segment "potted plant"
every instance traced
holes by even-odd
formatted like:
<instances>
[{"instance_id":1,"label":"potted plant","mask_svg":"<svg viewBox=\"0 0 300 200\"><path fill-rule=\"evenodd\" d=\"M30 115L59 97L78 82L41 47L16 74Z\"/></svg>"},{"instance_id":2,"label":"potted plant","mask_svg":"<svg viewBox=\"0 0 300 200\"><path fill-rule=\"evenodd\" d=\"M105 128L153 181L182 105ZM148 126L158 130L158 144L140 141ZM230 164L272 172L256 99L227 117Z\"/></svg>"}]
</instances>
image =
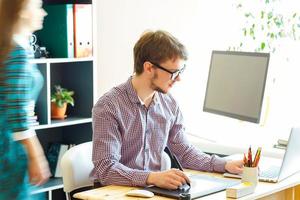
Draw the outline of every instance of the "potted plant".
<instances>
[{"instance_id":1,"label":"potted plant","mask_svg":"<svg viewBox=\"0 0 300 200\"><path fill-rule=\"evenodd\" d=\"M67 104L72 104L70 105L74 106L74 100L72 96L74 95L74 91L70 91L64 88L63 88L59 85L55 85L54 88L54 92L51 96L51 118L54 119L63 119L67 116L65 114L66 112Z\"/></svg>"}]
</instances>

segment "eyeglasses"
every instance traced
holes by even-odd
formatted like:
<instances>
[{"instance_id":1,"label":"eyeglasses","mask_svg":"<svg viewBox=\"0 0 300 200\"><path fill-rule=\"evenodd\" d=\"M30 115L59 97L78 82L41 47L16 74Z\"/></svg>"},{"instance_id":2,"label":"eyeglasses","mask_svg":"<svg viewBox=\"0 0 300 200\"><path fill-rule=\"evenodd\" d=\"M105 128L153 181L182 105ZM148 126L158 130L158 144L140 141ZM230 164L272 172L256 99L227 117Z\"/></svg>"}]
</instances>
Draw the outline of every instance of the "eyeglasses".
<instances>
[{"instance_id":1,"label":"eyeglasses","mask_svg":"<svg viewBox=\"0 0 300 200\"><path fill-rule=\"evenodd\" d=\"M171 73L171 80L174 81L179 75L183 73L186 67L185 63L184 66L180 69L177 70L173 72L163 67L156 63L152 62L150 62L152 65L164 71L169 73L170 75Z\"/></svg>"}]
</instances>

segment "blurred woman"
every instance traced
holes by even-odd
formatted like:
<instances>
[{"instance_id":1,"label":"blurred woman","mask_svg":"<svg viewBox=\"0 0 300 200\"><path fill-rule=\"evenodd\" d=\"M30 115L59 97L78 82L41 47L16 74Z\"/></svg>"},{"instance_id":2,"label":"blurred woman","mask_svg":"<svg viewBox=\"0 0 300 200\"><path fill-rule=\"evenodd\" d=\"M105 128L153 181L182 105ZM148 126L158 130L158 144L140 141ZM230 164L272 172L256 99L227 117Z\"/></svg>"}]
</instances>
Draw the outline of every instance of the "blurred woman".
<instances>
[{"instance_id":1,"label":"blurred woman","mask_svg":"<svg viewBox=\"0 0 300 200\"><path fill-rule=\"evenodd\" d=\"M42 148L39 142L34 130L30 128L28 122L30 114L30 108L37 97L42 86L43 80L41 75L36 66L29 63L30 48L29 41L30 36L33 32L42 28L43 19L46 13L42 8L42 0L0 0L0 199L31 199L30 192L30 184L37 185L43 184L50 177L49 167Z\"/></svg>"}]
</instances>

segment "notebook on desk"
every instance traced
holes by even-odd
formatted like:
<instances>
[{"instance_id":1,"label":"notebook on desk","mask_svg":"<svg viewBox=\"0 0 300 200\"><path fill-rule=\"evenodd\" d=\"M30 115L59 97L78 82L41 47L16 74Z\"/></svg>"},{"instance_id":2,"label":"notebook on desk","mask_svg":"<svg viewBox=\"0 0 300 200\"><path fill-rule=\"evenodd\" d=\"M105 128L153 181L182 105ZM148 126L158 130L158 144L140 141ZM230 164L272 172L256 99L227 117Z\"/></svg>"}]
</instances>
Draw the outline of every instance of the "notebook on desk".
<instances>
[{"instance_id":1,"label":"notebook on desk","mask_svg":"<svg viewBox=\"0 0 300 200\"><path fill-rule=\"evenodd\" d=\"M264 157L262 157L259 166L260 170L259 175L259 179L260 181L271 182L275 183L280 181L294 174L299 171L300 171L300 161L299 163L300 157L300 128L292 128L289 138L287 146L283 159L279 159ZM241 178L241 175L237 175L226 173L223 176L228 177Z\"/></svg>"},{"instance_id":2,"label":"notebook on desk","mask_svg":"<svg viewBox=\"0 0 300 200\"><path fill-rule=\"evenodd\" d=\"M221 191L225 190L227 188L240 183L240 181L239 180L229 179L220 178L207 175L199 174L194 174L189 177L191 181L191 185L190 189L186 191L179 190L170 190L164 189L154 186L150 186L145 188L145 189L154 193L158 195L174 198L178 199L179 198L181 193L187 193L191 194L191 198L194 199Z\"/></svg>"}]
</instances>

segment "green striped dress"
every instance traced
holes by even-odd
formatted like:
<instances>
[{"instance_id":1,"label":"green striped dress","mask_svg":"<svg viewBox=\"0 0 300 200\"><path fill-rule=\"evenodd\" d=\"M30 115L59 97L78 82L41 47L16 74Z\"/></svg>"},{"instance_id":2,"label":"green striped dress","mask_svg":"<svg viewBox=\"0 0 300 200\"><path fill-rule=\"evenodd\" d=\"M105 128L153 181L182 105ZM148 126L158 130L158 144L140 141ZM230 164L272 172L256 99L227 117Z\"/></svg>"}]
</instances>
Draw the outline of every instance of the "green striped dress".
<instances>
[{"instance_id":1,"label":"green striped dress","mask_svg":"<svg viewBox=\"0 0 300 200\"><path fill-rule=\"evenodd\" d=\"M29 63L29 54L22 46L17 45L14 50L10 53L9 57L0 71L0 200L25 199L34 199L30 195L30 185L28 179L28 171L26 151L19 142L14 141L14 134L25 132L30 129L28 122L28 112L30 109L31 102L36 99L43 84L43 79L36 66Z\"/></svg>"}]
</instances>

